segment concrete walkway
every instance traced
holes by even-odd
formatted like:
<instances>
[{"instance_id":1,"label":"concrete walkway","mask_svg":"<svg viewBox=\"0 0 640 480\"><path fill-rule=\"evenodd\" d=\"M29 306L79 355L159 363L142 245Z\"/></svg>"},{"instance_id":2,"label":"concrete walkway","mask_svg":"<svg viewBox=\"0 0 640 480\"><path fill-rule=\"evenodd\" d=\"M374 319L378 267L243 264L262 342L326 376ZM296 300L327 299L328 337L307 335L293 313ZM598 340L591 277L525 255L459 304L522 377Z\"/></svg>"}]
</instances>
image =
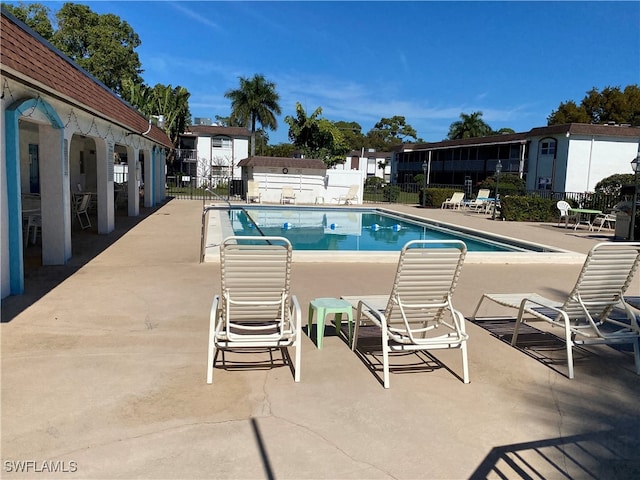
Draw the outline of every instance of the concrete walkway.
<instances>
[{"instance_id":1,"label":"concrete walkway","mask_svg":"<svg viewBox=\"0 0 640 480\"><path fill-rule=\"evenodd\" d=\"M576 354L574 380L567 379L562 345L541 345L529 354L498 339L501 331L468 322L471 384L464 385L458 377L461 371L459 352L442 352L425 362L414 357L415 371L392 368L407 362L392 359L391 389L382 389L377 355L363 362L329 326L322 351L306 335L303 340L302 381L297 385L278 352L268 364L268 356L227 353L225 369L219 357L212 386L206 384L206 350L210 302L219 288L219 265L211 263L199 264L201 201L173 200L138 219L120 222L117 232L74 247L74 259L69 266L40 268L28 278L26 295L3 299L1 335L2 359L2 478L257 478L324 479L605 478L637 478L640 473L638 399L640 395L640 377L635 375L632 356L605 346ZM560 299L576 281L579 264L465 264L453 304L469 317L483 292L534 291ZM305 311L312 298L389 292L395 268L393 264L293 263L293 290ZM482 215L400 206L403 211L585 253L596 243L612 236L545 225L492 221ZM243 368L249 360L263 361L263 368ZM640 294L640 279L636 278L629 293ZM72 472L48 473L54 467Z\"/></svg>"}]
</instances>

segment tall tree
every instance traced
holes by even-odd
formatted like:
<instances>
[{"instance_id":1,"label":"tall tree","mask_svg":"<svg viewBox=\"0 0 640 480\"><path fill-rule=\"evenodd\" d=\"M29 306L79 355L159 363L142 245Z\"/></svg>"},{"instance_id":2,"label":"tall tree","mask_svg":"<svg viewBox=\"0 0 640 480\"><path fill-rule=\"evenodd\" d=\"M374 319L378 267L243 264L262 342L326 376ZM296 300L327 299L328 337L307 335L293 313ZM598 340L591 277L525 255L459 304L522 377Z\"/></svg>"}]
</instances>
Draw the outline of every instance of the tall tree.
<instances>
[{"instance_id":1,"label":"tall tree","mask_svg":"<svg viewBox=\"0 0 640 480\"><path fill-rule=\"evenodd\" d=\"M308 115L299 101L296 105L296 116L286 116L285 121L289 126L289 139L310 158L322 159L328 166L345 161L345 156L349 149L349 145L345 141L341 131L335 123L321 117L322 108L318 107L311 115Z\"/></svg>"},{"instance_id":2,"label":"tall tree","mask_svg":"<svg viewBox=\"0 0 640 480\"><path fill-rule=\"evenodd\" d=\"M388 151L395 145L399 145L403 143L409 143L410 140L419 141L416 130L411 125L407 124L404 116L395 116L388 118L381 118L367 134L367 146L378 151Z\"/></svg>"},{"instance_id":3,"label":"tall tree","mask_svg":"<svg viewBox=\"0 0 640 480\"><path fill-rule=\"evenodd\" d=\"M547 120L549 125L568 123L590 123L595 124L613 122L620 124L627 123L636 126L640 125L640 88L636 83L623 88L607 86L601 91L594 87L590 90L578 105L572 100L561 103L557 110L552 111Z\"/></svg>"},{"instance_id":4,"label":"tall tree","mask_svg":"<svg viewBox=\"0 0 640 480\"><path fill-rule=\"evenodd\" d=\"M457 139L481 137L491 135L493 132L492 128L481 118L483 114L481 111L477 111L470 114L460 113L460 121L453 122L450 126L447 138L451 140Z\"/></svg>"},{"instance_id":5,"label":"tall tree","mask_svg":"<svg viewBox=\"0 0 640 480\"><path fill-rule=\"evenodd\" d=\"M121 97L133 106L142 112L145 110L145 105L151 102L152 90L145 83L134 83L131 79L127 78L122 81Z\"/></svg>"},{"instance_id":6,"label":"tall tree","mask_svg":"<svg viewBox=\"0 0 640 480\"><path fill-rule=\"evenodd\" d=\"M50 41L53 35L53 28L49 17L50 13L49 7L40 3L33 3L27 4L20 2L16 5L1 2L1 6L10 13L34 30L46 40Z\"/></svg>"},{"instance_id":7,"label":"tall tree","mask_svg":"<svg viewBox=\"0 0 640 480\"><path fill-rule=\"evenodd\" d=\"M571 101L564 102L559 105L558 109L554 111L547 117L548 125L571 123L590 123L591 119L585 108L582 106L578 106L574 101L570 100Z\"/></svg>"},{"instance_id":8,"label":"tall tree","mask_svg":"<svg viewBox=\"0 0 640 480\"><path fill-rule=\"evenodd\" d=\"M255 74L253 78L239 77L240 88L233 90L229 90L225 93L225 97L231 100L231 109L230 122L237 121L251 129L251 156L255 156L256 142L256 126L258 122L264 129L277 129L277 122L276 115L280 115L279 96L276 91L275 83L267 81L263 75Z\"/></svg>"},{"instance_id":9,"label":"tall tree","mask_svg":"<svg viewBox=\"0 0 640 480\"><path fill-rule=\"evenodd\" d=\"M58 22L58 28L54 33L51 41L55 46L116 93L120 94L123 88L123 82L126 78L134 83L143 83L140 76L142 72L140 60L135 50L141 43L140 39L129 24L113 14L100 15L92 11L88 6L66 2L56 14Z\"/></svg>"},{"instance_id":10,"label":"tall tree","mask_svg":"<svg viewBox=\"0 0 640 480\"><path fill-rule=\"evenodd\" d=\"M308 152L312 152L318 148L319 134L320 129L319 124L319 119L323 109L319 107L310 115L308 115L301 104L302 103L296 102L296 117L286 116L284 120L289 126L288 138L296 147L304 149Z\"/></svg>"},{"instance_id":11,"label":"tall tree","mask_svg":"<svg viewBox=\"0 0 640 480\"><path fill-rule=\"evenodd\" d=\"M350 150L360 150L363 148L367 148L367 139L363 133L361 125L356 122L337 121L333 123L339 129L343 136L345 141L349 147Z\"/></svg>"},{"instance_id":12,"label":"tall tree","mask_svg":"<svg viewBox=\"0 0 640 480\"><path fill-rule=\"evenodd\" d=\"M178 135L185 131L186 127L190 121L191 116L188 102L190 94L185 87L178 86L174 88L170 85L157 84L152 89L149 101L143 106L143 112L150 117L156 115L162 115L164 122L163 128L171 140L174 145L178 145Z\"/></svg>"}]
</instances>

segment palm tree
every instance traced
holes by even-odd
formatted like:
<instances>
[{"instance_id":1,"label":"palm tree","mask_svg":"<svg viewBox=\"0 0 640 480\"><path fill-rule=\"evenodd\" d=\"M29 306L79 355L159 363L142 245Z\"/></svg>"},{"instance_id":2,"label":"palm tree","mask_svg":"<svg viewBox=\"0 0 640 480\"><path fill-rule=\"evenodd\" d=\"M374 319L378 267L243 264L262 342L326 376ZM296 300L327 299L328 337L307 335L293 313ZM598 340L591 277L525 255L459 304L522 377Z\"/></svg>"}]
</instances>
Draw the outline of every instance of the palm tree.
<instances>
[{"instance_id":1,"label":"palm tree","mask_svg":"<svg viewBox=\"0 0 640 480\"><path fill-rule=\"evenodd\" d=\"M480 111L469 114L461 113L460 118L461 120L454 122L450 125L449 133L447 138L451 140L457 139L481 137L490 135L494 132L489 125L480 117L484 114Z\"/></svg>"},{"instance_id":2,"label":"palm tree","mask_svg":"<svg viewBox=\"0 0 640 480\"><path fill-rule=\"evenodd\" d=\"M309 154L319 148L318 141L320 130L320 117L322 113L322 108L318 107L311 115L308 116L301 103L297 101L296 106L296 116L286 116L284 120L290 126L288 135L293 144L297 147L307 149L306 153Z\"/></svg>"},{"instance_id":3,"label":"palm tree","mask_svg":"<svg viewBox=\"0 0 640 480\"><path fill-rule=\"evenodd\" d=\"M255 74L253 78L249 79L244 77L239 77L240 87L235 90L229 90L225 93L225 97L231 100L231 113L230 118L231 122L236 121L243 125L251 126L251 156L255 156L256 140L255 142L256 123L260 123L263 129L270 129L275 130L277 127L276 115L280 115L279 96L275 90L275 84L266 80L264 76L260 74Z\"/></svg>"}]
</instances>

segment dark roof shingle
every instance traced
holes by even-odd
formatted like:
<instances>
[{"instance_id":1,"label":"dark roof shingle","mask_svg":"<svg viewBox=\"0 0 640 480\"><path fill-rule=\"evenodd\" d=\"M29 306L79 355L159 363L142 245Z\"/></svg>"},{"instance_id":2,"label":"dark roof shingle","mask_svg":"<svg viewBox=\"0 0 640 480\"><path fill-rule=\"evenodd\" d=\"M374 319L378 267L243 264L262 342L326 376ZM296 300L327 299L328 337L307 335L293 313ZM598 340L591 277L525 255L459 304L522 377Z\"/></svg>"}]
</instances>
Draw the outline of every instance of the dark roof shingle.
<instances>
[{"instance_id":1,"label":"dark roof shingle","mask_svg":"<svg viewBox=\"0 0 640 480\"><path fill-rule=\"evenodd\" d=\"M146 132L149 126L148 119L100 82L47 42L30 28L2 9L0 21L0 66L2 73L45 93L68 102L70 98L77 106L135 132ZM146 136L167 148L173 146L165 132L156 126L152 126L151 130Z\"/></svg>"}]
</instances>

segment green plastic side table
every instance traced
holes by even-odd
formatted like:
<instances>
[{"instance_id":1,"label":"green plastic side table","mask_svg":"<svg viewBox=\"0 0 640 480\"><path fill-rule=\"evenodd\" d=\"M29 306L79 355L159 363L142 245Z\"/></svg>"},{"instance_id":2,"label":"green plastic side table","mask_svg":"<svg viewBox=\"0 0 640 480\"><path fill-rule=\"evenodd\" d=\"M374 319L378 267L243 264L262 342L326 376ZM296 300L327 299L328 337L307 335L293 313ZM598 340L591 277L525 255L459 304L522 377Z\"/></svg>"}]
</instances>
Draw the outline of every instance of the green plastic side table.
<instances>
[{"instance_id":1,"label":"green plastic side table","mask_svg":"<svg viewBox=\"0 0 640 480\"><path fill-rule=\"evenodd\" d=\"M349 322L348 337L349 345L351 345L352 329L353 317L351 304L345 300L334 298L318 298L310 301L308 320L308 331L310 336L313 322L313 313L316 312L317 324L317 345L320 350L322 348L323 342L325 323L325 319L327 315L334 314L336 323L336 333L341 329L342 314L346 314Z\"/></svg>"}]
</instances>

